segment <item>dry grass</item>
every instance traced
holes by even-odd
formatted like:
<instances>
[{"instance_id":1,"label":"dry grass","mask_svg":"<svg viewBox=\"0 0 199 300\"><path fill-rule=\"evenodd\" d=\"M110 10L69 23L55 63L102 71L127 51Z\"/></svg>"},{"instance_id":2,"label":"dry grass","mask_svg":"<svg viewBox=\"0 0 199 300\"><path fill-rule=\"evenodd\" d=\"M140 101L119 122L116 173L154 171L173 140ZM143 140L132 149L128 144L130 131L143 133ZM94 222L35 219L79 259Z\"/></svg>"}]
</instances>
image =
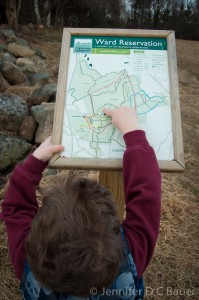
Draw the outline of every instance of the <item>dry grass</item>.
<instances>
[{"instance_id":1,"label":"dry grass","mask_svg":"<svg viewBox=\"0 0 199 300\"><path fill-rule=\"evenodd\" d=\"M162 212L160 232L155 252L152 260L144 276L146 289L146 299L150 300L163 299L190 299L199 300L199 276L198 272L199 262L199 258L198 254L199 242L198 222L199 220L198 197L199 192L198 183L198 161L199 139L198 135L199 131L199 114L198 101L199 61L198 57L199 47L199 42L185 41L178 40L177 45L178 68L179 76L181 105L186 167L185 172L181 174L163 174L162 179ZM13 271L8 258L8 254L4 224L0 224L0 300L16 300L21 299L18 292L18 282L15 278ZM47 52L52 48L50 41L50 35L48 34L43 44L40 38L41 32L38 37L32 38L32 43L36 44ZM57 63L60 46L59 41L61 37L56 37L55 43L53 41L54 51L53 55L51 51L47 56L54 55L53 63ZM98 179L98 173L92 172L84 174L92 178ZM45 177L40 184L44 185L48 184L52 177ZM0 197L2 199L5 187L0 190Z\"/></svg>"},{"instance_id":2,"label":"dry grass","mask_svg":"<svg viewBox=\"0 0 199 300\"><path fill-rule=\"evenodd\" d=\"M19 284L15 276L11 266L10 261L8 257L7 241L7 237L5 232L5 228L4 224L0 222L0 299L3 300L12 300L17 299L15 300L21 299L18 292L19 288ZM0 189L0 199L2 199L5 191L6 187Z\"/></svg>"},{"instance_id":3,"label":"dry grass","mask_svg":"<svg viewBox=\"0 0 199 300\"><path fill-rule=\"evenodd\" d=\"M178 180L178 176L167 175L162 178L162 188L163 192L162 201L162 212L160 232L154 255L149 267L145 274L145 285L154 289L154 294L146 299L159 299L158 288L163 287L164 289L159 291L165 293L160 299L165 299L169 298L167 294L167 288L171 287L179 292L182 290L182 293L189 289L192 290L195 295L190 298L193 299L198 299L198 266L198 240L199 240L197 223L199 219L198 205L196 196L185 189ZM190 299L182 295L179 297L171 297L171 299Z\"/></svg>"},{"instance_id":4,"label":"dry grass","mask_svg":"<svg viewBox=\"0 0 199 300\"><path fill-rule=\"evenodd\" d=\"M6 90L6 94L8 95L12 95L13 96L18 95L23 98L27 99L37 87L33 86L35 87L26 86L20 85L22 86L11 86Z\"/></svg>"}]
</instances>

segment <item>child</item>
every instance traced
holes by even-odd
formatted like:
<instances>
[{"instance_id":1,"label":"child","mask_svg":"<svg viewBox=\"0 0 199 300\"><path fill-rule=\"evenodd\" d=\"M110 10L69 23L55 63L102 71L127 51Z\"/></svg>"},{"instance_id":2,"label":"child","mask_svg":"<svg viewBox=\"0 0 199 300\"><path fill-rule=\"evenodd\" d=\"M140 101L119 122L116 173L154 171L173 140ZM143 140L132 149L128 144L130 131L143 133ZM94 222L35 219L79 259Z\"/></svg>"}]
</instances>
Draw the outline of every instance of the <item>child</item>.
<instances>
[{"instance_id":1,"label":"child","mask_svg":"<svg viewBox=\"0 0 199 300\"><path fill-rule=\"evenodd\" d=\"M91 180L73 175L56 183L44 191L42 208L38 208L35 192L48 161L53 154L62 151L63 147L59 145L52 145L50 137L39 146L23 165L17 166L12 175L2 206L1 218L5 223L8 235L9 253L17 278L21 280L20 289L24 299L132 299L143 299L144 290L142 276L153 254L159 230L161 186L160 172L154 152L147 142L144 131L139 130L135 108L121 107L113 110L104 109L104 113L111 118L113 125L120 130L123 135L126 147L123 159L123 171L126 207L126 218L121 226L116 212L111 194L106 188Z\"/></svg>"}]
</instances>

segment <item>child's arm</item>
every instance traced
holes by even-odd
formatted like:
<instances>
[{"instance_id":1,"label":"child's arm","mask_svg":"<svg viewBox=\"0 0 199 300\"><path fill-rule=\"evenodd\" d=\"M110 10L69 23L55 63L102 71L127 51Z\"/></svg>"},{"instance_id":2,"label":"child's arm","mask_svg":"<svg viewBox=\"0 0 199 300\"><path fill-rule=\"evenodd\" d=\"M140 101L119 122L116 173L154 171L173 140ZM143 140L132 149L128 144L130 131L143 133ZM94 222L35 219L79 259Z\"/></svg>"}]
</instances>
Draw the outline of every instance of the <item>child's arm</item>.
<instances>
[{"instance_id":1,"label":"child's arm","mask_svg":"<svg viewBox=\"0 0 199 300\"><path fill-rule=\"evenodd\" d=\"M141 277L149 262L153 254L159 230L160 216L161 183L161 177L154 151L147 142L144 131L139 130L135 109L125 107L121 107L112 111L107 110L103 111L108 115L112 117L112 122L123 134L124 140L126 144L126 150L123 159L123 171L126 207L126 218L123 223L123 228L137 268L139 278Z\"/></svg>"},{"instance_id":2,"label":"child's arm","mask_svg":"<svg viewBox=\"0 0 199 300\"><path fill-rule=\"evenodd\" d=\"M29 156L27 160L23 164L16 167L10 179L7 191L6 190L5 198L2 204L2 212L0 216L5 223L7 232L9 251L10 256L17 278L20 279L22 275L25 259L25 241L30 229L32 220L37 212L38 206L36 198L36 189L41 179L42 173L47 165L47 161L49 160L53 153L59 152L63 150L63 146L52 146L51 142L51 138L49 138L37 148L33 154Z\"/></svg>"}]
</instances>

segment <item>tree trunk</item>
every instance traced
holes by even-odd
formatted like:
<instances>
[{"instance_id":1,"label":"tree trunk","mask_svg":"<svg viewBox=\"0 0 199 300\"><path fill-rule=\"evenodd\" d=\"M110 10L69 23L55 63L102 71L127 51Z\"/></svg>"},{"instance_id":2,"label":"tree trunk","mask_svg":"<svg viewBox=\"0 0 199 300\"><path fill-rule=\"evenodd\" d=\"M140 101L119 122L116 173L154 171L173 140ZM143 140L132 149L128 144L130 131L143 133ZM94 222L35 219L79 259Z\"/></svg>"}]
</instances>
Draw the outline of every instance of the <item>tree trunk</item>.
<instances>
[{"instance_id":1,"label":"tree trunk","mask_svg":"<svg viewBox=\"0 0 199 300\"><path fill-rule=\"evenodd\" d=\"M41 18L39 10L38 0L34 0L34 7L37 23L37 25L41 25Z\"/></svg>"},{"instance_id":2,"label":"tree trunk","mask_svg":"<svg viewBox=\"0 0 199 300\"><path fill-rule=\"evenodd\" d=\"M51 24L51 12L49 12L46 18L45 24L47 28L50 28Z\"/></svg>"},{"instance_id":3,"label":"tree trunk","mask_svg":"<svg viewBox=\"0 0 199 300\"><path fill-rule=\"evenodd\" d=\"M46 27L49 28L50 28L51 22L51 2L50 4L49 0L45 0L44 5L44 12L45 18L44 22Z\"/></svg>"},{"instance_id":4,"label":"tree trunk","mask_svg":"<svg viewBox=\"0 0 199 300\"><path fill-rule=\"evenodd\" d=\"M57 3L56 8L54 23L54 27L57 28L58 28L62 20L63 16L63 8L61 4L62 3Z\"/></svg>"},{"instance_id":5,"label":"tree trunk","mask_svg":"<svg viewBox=\"0 0 199 300\"><path fill-rule=\"evenodd\" d=\"M18 19L19 13L21 6L21 0L6 0L6 14L8 21L8 25L12 28L16 30L18 29Z\"/></svg>"}]
</instances>

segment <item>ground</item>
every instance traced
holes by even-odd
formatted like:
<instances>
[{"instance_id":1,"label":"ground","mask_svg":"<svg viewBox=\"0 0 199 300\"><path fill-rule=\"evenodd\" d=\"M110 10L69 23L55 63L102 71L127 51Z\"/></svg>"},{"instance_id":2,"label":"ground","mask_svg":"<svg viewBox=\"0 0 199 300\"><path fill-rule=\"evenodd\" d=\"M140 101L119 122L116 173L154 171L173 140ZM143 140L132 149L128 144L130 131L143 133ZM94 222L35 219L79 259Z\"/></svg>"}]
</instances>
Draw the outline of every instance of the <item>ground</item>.
<instances>
[{"instance_id":1,"label":"ground","mask_svg":"<svg viewBox=\"0 0 199 300\"><path fill-rule=\"evenodd\" d=\"M199 238L198 223L199 219L198 198L199 191L198 178L199 124L199 103L198 99L199 89L199 41L193 41L177 40L177 56L182 120L185 160L186 167L184 173L176 174L162 174L162 211L160 232L157 244L153 258L144 276L146 291L145 289L146 300L167 299L199 299L199 284L198 280L199 276L198 272L199 268L198 245ZM13 271L8 258L8 254L4 224L0 223L0 300L16 300L21 299L18 290L19 283L15 278ZM43 52L47 62L54 71L59 63L59 58L61 46L61 32L43 30L34 32L34 35L24 36L33 48L40 48ZM0 197L2 200L5 187L0 190ZM95 173L91 173L90 177L98 175ZM46 184L46 180L42 179L42 184ZM56 76L50 79L56 80Z\"/></svg>"}]
</instances>

